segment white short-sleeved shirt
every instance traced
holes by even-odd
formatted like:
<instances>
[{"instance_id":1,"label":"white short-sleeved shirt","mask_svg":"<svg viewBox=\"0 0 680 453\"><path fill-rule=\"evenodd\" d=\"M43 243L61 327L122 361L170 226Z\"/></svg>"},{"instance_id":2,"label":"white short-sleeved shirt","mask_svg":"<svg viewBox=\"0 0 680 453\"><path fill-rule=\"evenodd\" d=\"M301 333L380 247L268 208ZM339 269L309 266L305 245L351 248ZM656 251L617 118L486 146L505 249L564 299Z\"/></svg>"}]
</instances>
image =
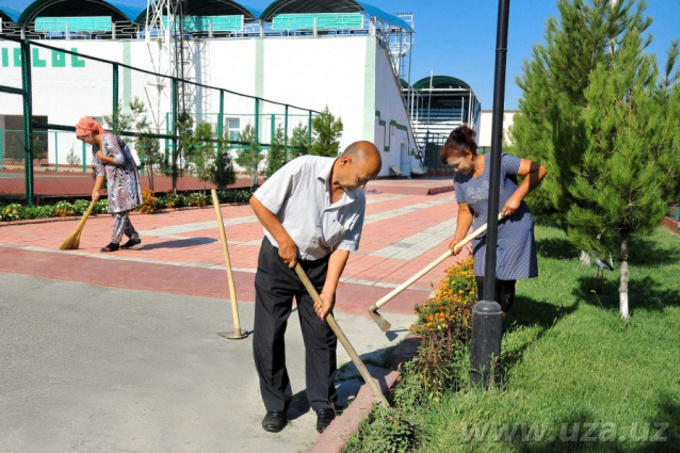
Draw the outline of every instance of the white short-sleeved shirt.
<instances>
[{"instance_id":1,"label":"white short-sleeved shirt","mask_svg":"<svg viewBox=\"0 0 680 453\"><path fill-rule=\"evenodd\" d=\"M366 204L365 193L359 188L353 191L346 191L338 202L331 204L330 175L335 159L330 157L310 156L302 156L288 163L269 178L253 195L278 218L299 249L301 260L313 260L324 258L337 248L351 252L358 250ZM274 246L278 246L277 242L265 228L264 233Z\"/></svg>"}]
</instances>

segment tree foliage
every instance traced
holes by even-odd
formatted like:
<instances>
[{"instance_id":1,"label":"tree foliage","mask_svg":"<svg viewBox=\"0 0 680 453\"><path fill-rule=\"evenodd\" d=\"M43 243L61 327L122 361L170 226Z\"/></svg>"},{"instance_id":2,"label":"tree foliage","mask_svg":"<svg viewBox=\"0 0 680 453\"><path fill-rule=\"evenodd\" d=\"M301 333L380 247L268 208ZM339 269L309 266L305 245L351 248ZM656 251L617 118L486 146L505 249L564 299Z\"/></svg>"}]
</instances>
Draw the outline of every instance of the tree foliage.
<instances>
[{"instance_id":1,"label":"tree foliage","mask_svg":"<svg viewBox=\"0 0 680 453\"><path fill-rule=\"evenodd\" d=\"M201 181L208 181L210 178L210 166L215 156L215 148L213 140L213 133L211 124L207 122L202 122L197 124L193 133L185 139L186 147L185 155L190 171L196 175Z\"/></svg>"},{"instance_id":2,"label":"tree foliage","mask_svg":"<svg viewBox=\"0 0 680 453\"><path fill-rule=\"evenodd\" d=\"M291 158L294 158L303 155L309 154L311 146L309 138L309 131L307 126L300 122L293 130L291 135L290 142L290 148Z\"/></svg>"},{"instance_id":3,"label":"tree foliage","mask_svg":"<svg viewBox=\"0 0 680 453\"><path fill-rule=\"evenodd\" d=\"M217 145L214 159L209 167L209 175L210 181L220 189L224 189L229 185L234 183L236 179L232 160L229 152L228 139L229 132L225 131L224 135L218 143Z\"/></svg>"},{"instance_id":4,"label":"tree foliage","mask_svg":"<svg viewBox=\"0 0 680 453\"><path fill-rule=\"evenodd\" d=\"M339 139L342 134L343 128L343 124L340 118L336 119L329 110L327 105L324 110L312 120L312 124L314 139L311 148L311 154L330 157L337 157L339 153Z\"/></svg>"},{"instance_id":5,"label":"tree foliage","mask_svg":"<svg viewBox=\"0 0 680 453\"><path fill-rule=\"evenodd\" d=\"M268 153L266 175L268 177L272 176L275 172L289 161L288 154L284 144L285 138L283 129L280 125L276 130L273 138L272 139L270 149Z\"/></svg>"},{"instance_id":6,"label":"tree foliage","mask_svg":"<svg viewBox=\"0 0 680 453\"><path fill-rule=\"evenodd\" d=\"M566 229L565 219L566 211L574 200L569 197L569 187L583 155L586 134L581 111L586 107L585 90L588 86L590 74L600 65L608 65L611 61L610 44L624 38L633 27L641 31L648 27L649 21L643 18L641 11L633 12L633 0L622 0L613 8L608 0L558 0L560 19L553 17L548 21L544 44L537 44L533 49L531 59L523 63L523 73L516 81L523 91L523 96L519 102L520 114L516 116L512 130L516 144L526 158L540 162L548 169L548 176L527 201L536 215L550 214L551 220Z\"/></svg>"},{"instance_id":7,"label":"tree foliage","mask_svg":"<svg viewBox=\"0 0 680 453\"><path fill-rule=\"evenodd\" d=\"M545 45L537 45L518 82L525 91L519 105L522 113L516 118L513 131L517 145L524 157L543 163L549 172L540 189L528 200L536 213L550 215L568 234L571 241L582 250L604 257L616 257L621 264L620 285L622 316L627 317L628 250L635 235L644 235L660 224L670 199L678 194L680 165L680 88L674 67L678 51L677 43L672 44L664 72L659 71L655 55L644 53L651 39L644 34L652 20L644 16L645 5L643 1L623 0L613 4L607 0L559 0L560 20L553 18L548 22Z\"/></svg>"},{"instance_id":8,"label":"tree foliage","mask_svg":"<svg viewBox=\"0 0 680 453\"><path fill-rule=\"evenodd\" d=\"M237 152L237 156L236 163L250 176L256 179L258 171L258 167L264 156L262 154L260 150L260 146L255 135L255 129L249 122L239 134L238 142L241 142L242 146ZM255 181L253 185L257 185Z\"/></svg>"}]
</instances>

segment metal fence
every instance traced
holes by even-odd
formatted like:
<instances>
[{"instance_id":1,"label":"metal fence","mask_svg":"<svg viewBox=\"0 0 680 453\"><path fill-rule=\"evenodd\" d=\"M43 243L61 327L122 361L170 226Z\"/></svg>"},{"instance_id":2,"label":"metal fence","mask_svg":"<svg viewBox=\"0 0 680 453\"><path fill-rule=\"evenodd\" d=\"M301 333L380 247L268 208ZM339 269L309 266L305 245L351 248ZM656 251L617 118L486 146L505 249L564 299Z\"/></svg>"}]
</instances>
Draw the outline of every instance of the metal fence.
<instances>
[{"instance_id":1,"label":"metal fence","mask_svg":"<svg viewBox=\"0 0 680 453\"><path fill-rule=\"evenodd\" d=\"M303 132L311 143L312 123L316 111L194 82L188 79L139 69L130 65L81 54L72 50L5 36L0 41L0 196L24 199L31 205L36 197L89 195L93 184L91 167L92 157L90 147L77 140L74 133L76 123L82 116L92 116L108 129L124 137L144 171L154 173L161 190L185 190L206 188L195 160L184 142L199 126L208 137L203 144L211 148L217 144L227 147L234 162L239 150L248 149L264 157L276 136L292 154L291 141L294 132ZM264 169L265 161L261 161L258 167L237 169L256 183L258 173ZM243 133L251 129L252 140L243 141Z\"/></svg>"}]
</instances>

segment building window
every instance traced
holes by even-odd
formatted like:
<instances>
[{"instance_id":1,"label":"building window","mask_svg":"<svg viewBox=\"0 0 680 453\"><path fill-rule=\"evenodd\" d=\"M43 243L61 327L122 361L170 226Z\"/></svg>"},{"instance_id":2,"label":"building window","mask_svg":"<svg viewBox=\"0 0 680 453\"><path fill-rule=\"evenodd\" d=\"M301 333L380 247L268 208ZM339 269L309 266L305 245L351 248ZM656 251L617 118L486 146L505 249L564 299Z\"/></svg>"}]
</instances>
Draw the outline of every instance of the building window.
<instances>
[{"instance_id":1,"label":"building window","mask_svg":"<svg viewBox=\"0 0 680 453\"><path fill-rule=\"evenodd\" d=\"M239 137L240 129L240 118L227 118L228 137L229 141L238 141Z\"/></svg>"}]
</instances>

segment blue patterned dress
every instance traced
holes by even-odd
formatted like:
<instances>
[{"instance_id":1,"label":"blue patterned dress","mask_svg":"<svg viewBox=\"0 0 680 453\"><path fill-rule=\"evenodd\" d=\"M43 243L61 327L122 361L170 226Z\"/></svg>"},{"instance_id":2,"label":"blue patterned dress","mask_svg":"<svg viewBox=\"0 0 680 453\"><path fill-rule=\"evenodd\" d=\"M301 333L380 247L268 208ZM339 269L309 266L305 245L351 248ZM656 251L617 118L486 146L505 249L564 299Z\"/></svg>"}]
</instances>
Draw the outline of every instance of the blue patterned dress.
<instances>
[{"instance_id":1,"label":"blue patterned dress","mask_svg":"<svg viewBox=\"0 0 680 453\"><path fill-rule=\"evenodd\" d=\"M498 227L497 256L496 278L500 280L514 280L530 278L538 276L536 249L533 229L534 221L526 203L522 201L518 210L511 216L501 221ZM457 203L467 203L473 216L473 229L477 229L486 223L488 218L488 203L490 172L490 154L486 154L483 174L477 178L460 173L454 174L454 186ZM515 156L503 153L501 159L501 184L499 206L499 210L503 208L506 202L518 188L516 175L519 170L521 159ZM484 276L486 247L486 234L475 239L473 243L474 271L476 276Z\"/></svg>"},{"instance_id":2,"label":"blue patterned dress","mask_svg":"<svg viewBox=\"0 0 680 453\"><path fill-rule=\"evenodd\" d=\"M97 176L106 176L107 181L108 203L109 213L115 213L124 212L132 210L142 203L142 196L138 170L128 146L122 139L111 133L104 133L102 137L102 152L105 156L112 157L116 163L105 165L95 156L99 149L97 145L92 147L93 159Z\"/></svg>"}]
</instances>

